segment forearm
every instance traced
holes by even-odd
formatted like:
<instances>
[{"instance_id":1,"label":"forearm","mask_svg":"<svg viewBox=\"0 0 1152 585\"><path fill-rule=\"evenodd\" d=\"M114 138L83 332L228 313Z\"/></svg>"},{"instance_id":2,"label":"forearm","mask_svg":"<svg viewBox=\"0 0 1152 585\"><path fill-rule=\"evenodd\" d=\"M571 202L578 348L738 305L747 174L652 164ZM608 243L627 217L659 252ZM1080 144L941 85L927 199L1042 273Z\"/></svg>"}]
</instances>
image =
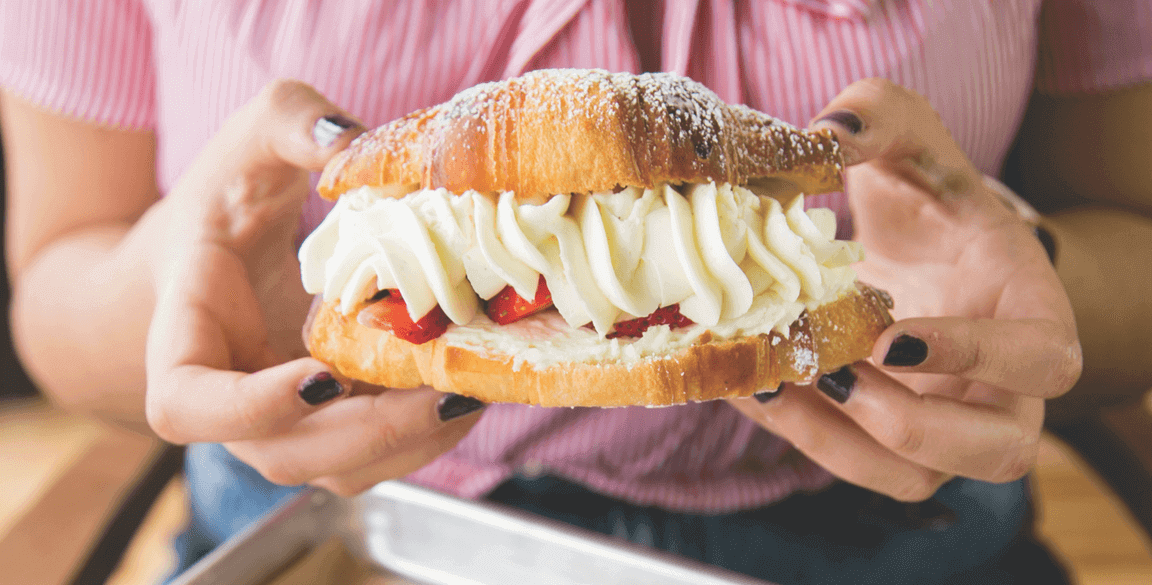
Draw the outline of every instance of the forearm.
<instances>
[{"instance_id":1,"label":"forearm","mask_svg":"<svg viewBox=\"0 0 1152 585\"><path fill-rule=\"evenodd\" d=\"M147 428L143 421L143 348L152 309L152 286L147 270L147 254L158 247L163 231L157 212L167 204L159 202L155 171L155 137L146 130L122 130L100 126L53 113L5 92L0 92L0 128L3 132L7 190L5 234L8 271L13 288L12 327L19 355L43 391L60 403L139 428Z\"/></svg>"},{"instance_id":2,"label":"forearm","mask_svg":"<svg viewBox=\"0 0 1152 585\"><path fill-rule=\"evenodd\" d=\"M1076 387L1064 397L1050 402L1051 422L1067 421L1101 405L1135 399L1152 387L1152 220L1152 119L1146 114L1152 106L1152 84L1140 84L1129 87L1081 95L1034 95L1018 136L1020 194L1050 216L1044 221L1057 243L1057 270L1071 299L1084 352L1084 373Z\"/></svg>"},{"instance_id":3,"label":"forearm","mask_svg":"<svg viewBox=\"0 0 1152 585\"><path fill-rule=\"evenodd\" d=\"M1091 404L1103 404L1133 399L1152 387L1152 263L1148 260L1152 245L1152 219L1136 213L1112 209L1096 208L1064 211L1046 218L1044 225L1053 235L1058 247L1056 267L1073 305L1084 354L1083 375L1074 390L1054 405L1054 416L1077 411Z\"/></svg>"},{"instance_id":4,"label":"forearm","mask_svg":"<svg viewBox=\"0 0 1152 585\"><path fill-rule=\"evenodd\" d=\"M14 279L11 313L13 333L21 360L46 394L68 408L91 413L137 429L147 429L144 413L144 347L154 300L153 286L148 267L148 254L159 244L155 224L163 203L159 203L134 225L113 222L89 226L62 236L40 250Z\"/></svg>"}]
</instances>

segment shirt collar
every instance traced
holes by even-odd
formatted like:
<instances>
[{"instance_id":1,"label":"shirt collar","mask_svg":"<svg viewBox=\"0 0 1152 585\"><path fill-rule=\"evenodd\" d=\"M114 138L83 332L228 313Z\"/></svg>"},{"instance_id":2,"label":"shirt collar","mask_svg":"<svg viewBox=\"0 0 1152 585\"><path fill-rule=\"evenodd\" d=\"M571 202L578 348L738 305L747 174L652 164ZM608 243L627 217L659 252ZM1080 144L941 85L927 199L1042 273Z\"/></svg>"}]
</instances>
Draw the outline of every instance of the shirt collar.
<instances>
[{"instance_id":1,"label":"shirt collar","mask_svg":"<svg viewBox=\"0 0 1152 585\"><path fill-rule=\"evenodd\" d=\"M869 17L876 8L880 0L779 0L786 3L795 5L839 19L860 19Z\"/></svg>"}]
</instances>

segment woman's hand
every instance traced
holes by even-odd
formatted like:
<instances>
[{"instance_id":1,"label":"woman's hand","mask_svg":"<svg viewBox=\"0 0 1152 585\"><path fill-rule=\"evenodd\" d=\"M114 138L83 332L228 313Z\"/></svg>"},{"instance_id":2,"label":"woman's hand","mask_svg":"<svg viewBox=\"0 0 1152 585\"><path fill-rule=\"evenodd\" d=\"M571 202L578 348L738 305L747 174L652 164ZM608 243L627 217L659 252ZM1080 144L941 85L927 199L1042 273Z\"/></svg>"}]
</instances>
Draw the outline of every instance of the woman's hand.
<instances>
[{"instance_id":1,"label":"woman's hand","mask_svg":"<svg viewBox=\"0 0 1152 585\"><path fill-rule=\"evenodd\" d=\"M814 387L787 387L777 394L730 401L740 410L843 479L902 500L924 500L953 475L1002 483L1023 476L1035 462L1043 419L1044 400L1067 392L1079 376L1082 359L1073 316L1066 294L1035 234L993 193L998 184L986 181L961 151L925 98L884 80L871 79L848 86L812 124L833 129L842 143L848 164L846 186L855 223L855 238L863 244L868 258L856 267L861 280L892 293L898 320L876 342L870 362L862 362L821 378Z\"/></svg>"},{"instance_id":2,"label":"woman's hand","mask_svg":"<svg viewBox=\"0 0 1152 585\"><path fill-rule=\"evenodd\" d=\"M176 443L219 442L270 480L280 484L311 483L344 495L359 492L378 482L411 473L456 444L478 419L474 415L446 423L440 418L479 408L480 404L425 388L404 390L352 387L332 377L326 365L307 356L299 333L312 298L302 289L294 243L303 205L310 191L308 171L319 171L328 160L364 129L308 86L295 82L274 82L228 120L165 199L149 212L163 215L165 240L149 258L156 289L156 305L147 341L147 415L150 426L163 438Z\"/></svg>"}]
</instances>

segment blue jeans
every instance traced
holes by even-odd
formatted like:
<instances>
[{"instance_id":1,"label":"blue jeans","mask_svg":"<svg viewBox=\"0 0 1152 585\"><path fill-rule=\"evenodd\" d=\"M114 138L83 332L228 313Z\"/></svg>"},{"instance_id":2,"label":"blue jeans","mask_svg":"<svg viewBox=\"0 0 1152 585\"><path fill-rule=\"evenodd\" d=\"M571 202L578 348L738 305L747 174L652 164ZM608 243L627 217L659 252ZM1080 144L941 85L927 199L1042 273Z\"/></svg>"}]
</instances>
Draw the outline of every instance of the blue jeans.
<instances>
[{"instance_id":1,"label":"blue jeans","mask_svg":"<svg viewBox=\"0 0 1152 585\"><path fill-rule=\"evenodd\" d=\"M489 494L489 500L785 585L809 583L882 583L887 585L945 583L1009 584L1022 582L1004 564L1005 553L1030 529L1029 498L1025 480L998 485L959 478L941 488L929 505L910 508L845 483L816 494L797 494L777 505L722 515L683 514L657 508L631 505L552 476L532 478L516 476ZM191 505L191 523L176 543L180 572L301 488L275 486L215 443L190 446L185 466Z\"/></svg>"},{"instance_id":2,"label":"blue jeans","mask_svg":"<svg viewBox=\"0 0 1152 585\"><path fill-rule=\"evenodd\" d=\"M186 450L184 471L189 497L189 523L185 530L175 539L174 546L177 556L177 566L170 580L181 573L224 541L238 533L272 509L279 503L301 491L303 487L284 487L270 483L251 467L232 456L221 444L192 444Z\"/></svg>"},{"instance_id":3,"label":"blue jeans","mask_svg":"<svg viewBox=\"0 0 1152 585\"><path fill-rule=\"evenodd\" d=\"M1026 482L995 484L959 478L944 485L927 504L906 505L843 482L817 494L797 494L776 505L721 515L681 514L653 507L634 506L594 493L562 479L546 476L534 479L517 477L497 488L488 498L551 518L784 585L801 584L957 584L1006 585L1021 582L1003 561L1006 551L1027 531L1030 517ZM1044 579L1024 582L1060 583Z\"/></svg>"}]
</instances>

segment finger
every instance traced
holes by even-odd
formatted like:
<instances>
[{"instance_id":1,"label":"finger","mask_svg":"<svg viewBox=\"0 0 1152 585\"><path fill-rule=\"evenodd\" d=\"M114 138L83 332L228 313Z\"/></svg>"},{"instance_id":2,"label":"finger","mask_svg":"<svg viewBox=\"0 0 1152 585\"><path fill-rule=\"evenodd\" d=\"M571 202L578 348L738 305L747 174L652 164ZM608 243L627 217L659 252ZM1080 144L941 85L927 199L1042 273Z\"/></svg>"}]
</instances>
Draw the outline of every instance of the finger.
<instances>
[{"instance_id":1,"label":"finger","mask_svg":"<svg viewBox=\"0 0 1152 585\"><path fill-rule=\"evenodd\" d=\"M301 329L301 336L304 347L310 350L310 343L312 328L316 315L318 314L323 305L323 296L318 294L314 295L303 325Z\"/></svg>"},{"instance_id":2,"label":"finger","mask_svg":"<svg viewBox=\"0 0 1152 585\"><path fill-rule=\"evenodd\" d=\"M268 433L289 426L312 409L305 398L293 396L305 379L328 368L311 359L274 367L287 361L270 347L260 307L245 279L244 270L236 256L219 252L219 247L204 247L204 255L190 259L205 271L206 278L192 278L182 273L168 282L157 298L146 346L147 402L148 416L156 432L171 442L184 443L202 440L229 440ZM247 377L241 370L256 371L269 369ZM227 295L218 294L220 289L230 291Z\"/></svg>"},{"instance_id":3,"label":"finger","mask_svg":"<svg viewBox=\"0 0 1152 585\"><path fill-rule=\"evenodd\" d=\"M146 396L146 411L149 424L161 438L176 444L199 442L223 442L265 436L286 430L301 419L345 392L343 387L332 378L325 364L310 358L303 358L249 374L190 364L176 366L159 375L149 372L149 390Z\"/></svg>"},{"instance_id":4,"label":"finger","mask_svg":"<svg viewBox=\"0 0 1152 585\"><path fill-rule=\"evenodd\" d=\"M377 394L364 394L349 397L307 417L282 436L243 442L230 447L271 481L286 485L295 485L323 476L347 474L417 448L429 442L434 434L446 428L471 428L478 417L460 417L446 423L440 420L437 407L445 395L425 387L414 389L389 389Z\"/></svg>"},{"instance_id":5,"label":"finger","mask_svg":"<svg viewBox=\"0 0 1152 585\"><path fill-rule=\"evenodd\" d=\"M904 458L882 445L810 387L787 385L765 404L753 398L728 400L731 404L771 432L784 438L808 457L841 479L903 501L919 501L927 499L948 479L947 475Z\"/></svg>"},{"instance_id":6,"label":"finger","mask_svg":"<svg viewBox=\"0 0 1152 585\"><path fill-rule=\"evenodd\" d=\"M979 189L981 175L956 143L938 114L923 96L885 79L873 78L858 81L848 86L819 113L810 125L813 129L828 128L836 133L849 166L876 159L898 169L936 195L962 195L971 193Z\"/></svg>"},{"instance_id":7,"label":"finger","mask_svg":"<svg viewBox=\"0 0 1152 585\"><path fill-rule=\"evenodd\" d=\"M1007 408L958 400L933 394L919 395L864 361L820 378L816 386L829 398L828 405L836 405L877 442L901 457L923 466L953 474L989 481L1000 482L1018 479L1030 469L1037 455L1044 402L1038 398L1016 397Z\"/></svg>"},{"instance_id":8,"label":"finger","mask_svg":"<svg viewBox=\"0 0 1152 585\"><path fill-rule=\"evenodd\" d=\"M249 274L242 261L219 246L190 247L184 262L170 267L172 275L166 279L156 301L146 347L146 366L162 378L168 370L183 364L197 364L221 369L253 371L288 361L274 353L268 342L268 330L258 298L248 282Z\"/></svg>"},{"instance_id":9,"label":"finger","mask_svg":"<svg viewBox=\"0 0 1152 585\"><path fill-rule=\"evenodd\" d=\"M383 481L404 477L420 469L441 455L450 450L466 436L476 422L477 417L469 417L458 424L453 424L441 429L412 448L361 468L339 475L326 476L310 481L310 484L326 489L340 496L349 497L362 492Z\"/></svg>"},{"instance_id":10,"label":"finger","mask_svg":"<svg viewBox=\"0 0 1152 585\"><path fill-rule=\"evenodd\" d=\"M320 171L327 162L364 130L363 126L308 85L295 81L279 80L270 83L255 97L235 112L205 146L167 197L180 215L188 218L187 223L207 232L207 237L242 251L266 234L273 233L288 241L296 231L301 205L310 194L307 171Z\"/></svg>"},{"instance_id":11,"label":"finger","mask_svg":"<svg viewBox=\"0 0 1152 585\"><path fill-rule=\"evenodd\" d=\"M259 94L231 115L206 147L203 155L198 160L207 160L216 165L225 177L258 170L267 173L283 170L305 169L319 172L331 157L346 147L352 139L364 131L363 125L310 86L299 81L280 79L268 83Z\"/></svg>"},{"instance_id":12,"label":"finger","mask_svg":"<svg viewBox=\"0 0 1152 585\"><path fill-rule=\"evenodd\" d=\"M1053 398L1067 392L1079 378L1082 362L1080 345L1074 333L1054 319L970 319L951 317L905 319L893 324L877 339L872 356L874 361L893 371L948 374L998 387L1014 393L1041 398Z\"/></svg>"}]
</instances>

